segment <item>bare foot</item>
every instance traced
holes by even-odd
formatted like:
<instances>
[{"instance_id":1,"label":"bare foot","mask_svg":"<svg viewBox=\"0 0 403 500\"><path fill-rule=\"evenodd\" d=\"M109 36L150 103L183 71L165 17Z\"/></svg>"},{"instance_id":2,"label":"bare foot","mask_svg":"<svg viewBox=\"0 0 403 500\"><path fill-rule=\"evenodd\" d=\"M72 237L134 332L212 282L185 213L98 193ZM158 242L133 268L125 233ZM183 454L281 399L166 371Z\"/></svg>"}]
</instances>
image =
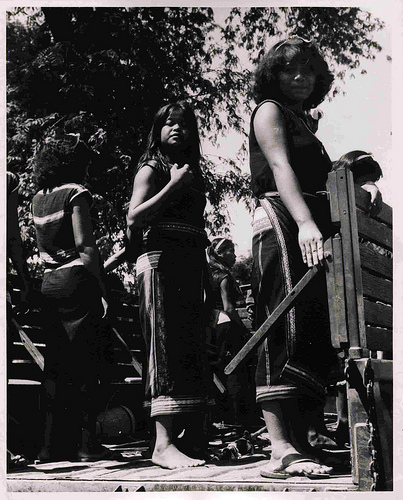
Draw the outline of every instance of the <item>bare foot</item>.
<instances>
[{"instance_id":1,"label":"bare foot","mask_svg":"<svg viewBox=\"0 0 403 500\"><path fill-rule=\"evenodd\" d=\"M317 462L314 458L304 454L297 453L295 449L291 448L279 458L272 456L267 467L261 471L261 475L266 476L266 474L276 474L278 473L286 475L325 474L332 472L332 467L325 466Z\"/></svg>"},{"instance_id":2,"label":"bare foot","mask_svg":"<svg viewBox=\"0 0 403 500\"><path fill-rule=\"evenodd\" d=\"M155 448L151 459L153 463L167 469L173 469L191 467L195 467L205 465L205 460L193 459L184 454L177 449L175 445L170 444L164 448L160 449Z\"/></svg>"}]
</instances>

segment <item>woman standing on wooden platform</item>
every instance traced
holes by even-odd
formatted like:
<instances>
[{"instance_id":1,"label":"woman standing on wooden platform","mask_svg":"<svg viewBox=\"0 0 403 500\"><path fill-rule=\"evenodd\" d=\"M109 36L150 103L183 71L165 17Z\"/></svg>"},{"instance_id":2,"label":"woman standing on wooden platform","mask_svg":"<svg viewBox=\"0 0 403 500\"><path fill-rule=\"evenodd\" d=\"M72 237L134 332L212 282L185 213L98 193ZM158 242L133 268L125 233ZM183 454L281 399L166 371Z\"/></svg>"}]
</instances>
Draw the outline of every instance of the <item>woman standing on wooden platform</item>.
<instances>
[{"instance_id":1,"label":"woman standing on wooden platform","mask_svg":"<svg viewBox=\"0 0 403 500\"><path fill-rule=\"evenodd\" d=\"M296 36L278 43L263 57L255 73L254 95L257 106L252 114L249 140L252 189L258 201L253 224L253 246L254 268L253 280L257 326L261 325L310 267L321 263L324 257L323 242L330 228L329 211L325 192L327 175L331 168L331 162L323 146L312 131L308 111L320 103L330 89L333 79L326 63L314 43ZM307 441L307 415L324 404L325 396L324 386L333 353L330 338L325 277L317 277L308 286L303 296L260 348L256 379L257 389L257 401L261 406L272 444L272 455L268 467L261 472L264 477L285 478L291 475L313 475L326 478L330 469L315 459Z\"/></svg>"},{"instance_id":2,"label":"woman standing on wooden platform","mask_svg":"<svg viewBox=\"0 0 403 500\"><path fill-rule=\"evenodd\" d=\"M206 269L205 249L208 242L204 228L205 188L199 165L200 157L199 137L196 118L190 106L185 101L166 105L157 112L148 139L146 151L140 160L136 171L127 220L129 234L135 234L139 229L144 228L140 237L142 246L136 267L140 298L140 315L147 356L146 395L150 405L151 417L155 419L156 439L151 461L162 467L171 469L204 465L204 460L195 458L179 450L174 427L182 418L188 424L200 419L205 409L207 393L207 368L205 337L203 326L203 287ZM201 428L193 433L200 435Z\"/></svg>"}]
</instances>

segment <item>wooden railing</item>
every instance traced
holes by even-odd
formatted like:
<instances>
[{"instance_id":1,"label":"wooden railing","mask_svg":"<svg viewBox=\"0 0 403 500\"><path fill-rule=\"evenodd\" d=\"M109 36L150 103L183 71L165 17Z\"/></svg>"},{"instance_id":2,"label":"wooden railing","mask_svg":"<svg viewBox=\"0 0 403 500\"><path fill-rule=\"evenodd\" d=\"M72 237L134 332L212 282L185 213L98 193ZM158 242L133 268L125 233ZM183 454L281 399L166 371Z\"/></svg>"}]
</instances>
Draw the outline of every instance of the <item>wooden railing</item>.
<instances>
[{"instance_id":1,"label":"wooden railing","mask_svg":"<svg viewBox=\"0 0 403 500\"><path fill-rule=\"evenodd\" d=\"M393 370L392 366L393 338L392 308L393 296L392 267L392 209L384 203L380 214L369 216L370 194L353 184L353 174L345 168L329 174L328 185L332 220L338 231L329 244L328 248L332 255L327 276L328 293L333 347L345 350L349 422L350 426L353 481L358 484L360 490L392 490L393 478L393 445L392 398Z\"/></svg>"}]
</instances>

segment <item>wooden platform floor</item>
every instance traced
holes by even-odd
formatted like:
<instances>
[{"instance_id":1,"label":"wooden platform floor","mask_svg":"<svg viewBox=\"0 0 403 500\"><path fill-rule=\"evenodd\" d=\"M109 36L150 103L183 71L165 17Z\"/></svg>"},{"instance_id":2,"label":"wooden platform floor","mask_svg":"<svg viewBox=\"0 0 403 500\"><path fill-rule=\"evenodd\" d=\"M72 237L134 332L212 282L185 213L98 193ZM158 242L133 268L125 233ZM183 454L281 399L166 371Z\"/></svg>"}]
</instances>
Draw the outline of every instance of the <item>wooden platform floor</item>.
<instances>
[{"instance_id":1,"label":"wooden platform floor","mask_svg":"<svg viewBox=\"0 0 403 500\"><path fill-rule=\"evenodd\" d=\"M303 477L295 477L284 480L276 480L266 479L260 476L260 469L267 464L269 452L259 452L239 460L223 461L214 461L202 467L173 470L166 470L154 465L150 460L141 455L149 448L135 443L114 447L120 449L126 461L101 461L93 463L64 462L30 465L24 470L7 474L7 491L12 492L103 492L126 491L130 492L141 491L151 492L162 491L292 491L298 492L321 491L357 491L357 486L353 484L349 474L333 474L329 479L313 480Z\"/></svg>"}]
</instances>

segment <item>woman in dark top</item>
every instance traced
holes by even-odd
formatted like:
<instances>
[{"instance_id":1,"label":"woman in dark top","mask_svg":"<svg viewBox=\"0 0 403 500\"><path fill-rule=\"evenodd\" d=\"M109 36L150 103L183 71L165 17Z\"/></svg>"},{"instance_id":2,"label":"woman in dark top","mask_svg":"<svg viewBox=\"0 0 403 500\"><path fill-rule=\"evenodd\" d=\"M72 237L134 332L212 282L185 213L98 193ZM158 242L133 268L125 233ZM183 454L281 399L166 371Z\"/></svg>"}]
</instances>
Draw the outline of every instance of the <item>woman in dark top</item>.
<instances>
[{"instance_id":1,"label":"woman in dark top","mask_svg":"<svg viewBox=\"0 0 403 500\"><path fill-rule=\"evenodd\" d=\"M213 362L220 379L225 381L230 405L231 419L236 424L247 426L247 421L250 412L247 411L250 394L249 373L248 366L244 365L227 377L224 374L224 368L230 360L243 346L248 339L249 334L237 311L237 303L244 302L244 297L231 271L236 260L234 243L230 239L219 237L214 239L207 251L209 265L212 277L212 298L214 310L211 327L212 331L212 337L209 342L217 348L217 360Z\"/></svg>"},{"instance_id":2,"label":"woman in dark top","mask_svg":"<svg viewBox=\"0 0 403 500\"><path fill-rule=\"evenodd\" d=\"M253 280L257 326L261 325L310 267L323 261L323 242L330 230L329 211L325 192L327 175L331 168L331 162L323 146L311 130L308 111L320 103L330 89L333 78L325 61L314 44L296 36L278 43L263 57L255 73L254 95L257 106L252 114L249 140L252 189L258 201L253 224L253 253L254 261ZM272 444L272 453L269 465L260 473L266 477L284 478L290 475L314 475L325 478L330 469L317 461L312 454L306 439L307 422L303 421L310 409L322 406L325 398L324 384L332 356L329 329L325 279L316 278L307 288L303 297L286 316L260 348L256 375L257 401L261 406Z\"/></svg>"},{"instance_id":3,"label":"woman in dark top","mask_svg":"<svg viewBox=\"0 0 403 500\"><path fill-rule=\"evenodd\" d=\"M127 216L128 231L133 232L143 227L141 254L136 263L136 268L140 299L140 318L146 346L146 394L150 407L151 417L155 419L156 439L151 461L162 467L170 469L203 465L205 461L193 458L179 450L174 434L177 421L185 419L188 425L202 415L207 401L207 370L205 336L202 323L204 285L206 266L205 249L208 242L204 228L205 189L199 165L200 155L199 137L196 118L190 106L184 102L165 105L157 112L148 139L146 151L140 160L135 175L132 195Z\"/></svg>"},{"instance_id":4,"label":"woman in dark top","mask_svg":"<svg viewBox=\"0 0 403 500\"><path fill-rule=\"evenodd\" d=\"M100 259L93 232L89 209L92 202L92 194L82 185L90 159L90 151L76 134L66 134L63 140L47 142L36 157L34 168L35 181L39 189L32 202L32 209L39 251L45 268L41 290L44 300L47 330L44 379L45 401L45 421L44 444L39 456L41 461L74 460L89 461L111 458L119 458L100 445L96 435L96 421L97 415L96 394L99 381L104 370L108 346L104 321L107 306L105 300L106 292L101 273Z\"/></svg>"}]
</instances>

